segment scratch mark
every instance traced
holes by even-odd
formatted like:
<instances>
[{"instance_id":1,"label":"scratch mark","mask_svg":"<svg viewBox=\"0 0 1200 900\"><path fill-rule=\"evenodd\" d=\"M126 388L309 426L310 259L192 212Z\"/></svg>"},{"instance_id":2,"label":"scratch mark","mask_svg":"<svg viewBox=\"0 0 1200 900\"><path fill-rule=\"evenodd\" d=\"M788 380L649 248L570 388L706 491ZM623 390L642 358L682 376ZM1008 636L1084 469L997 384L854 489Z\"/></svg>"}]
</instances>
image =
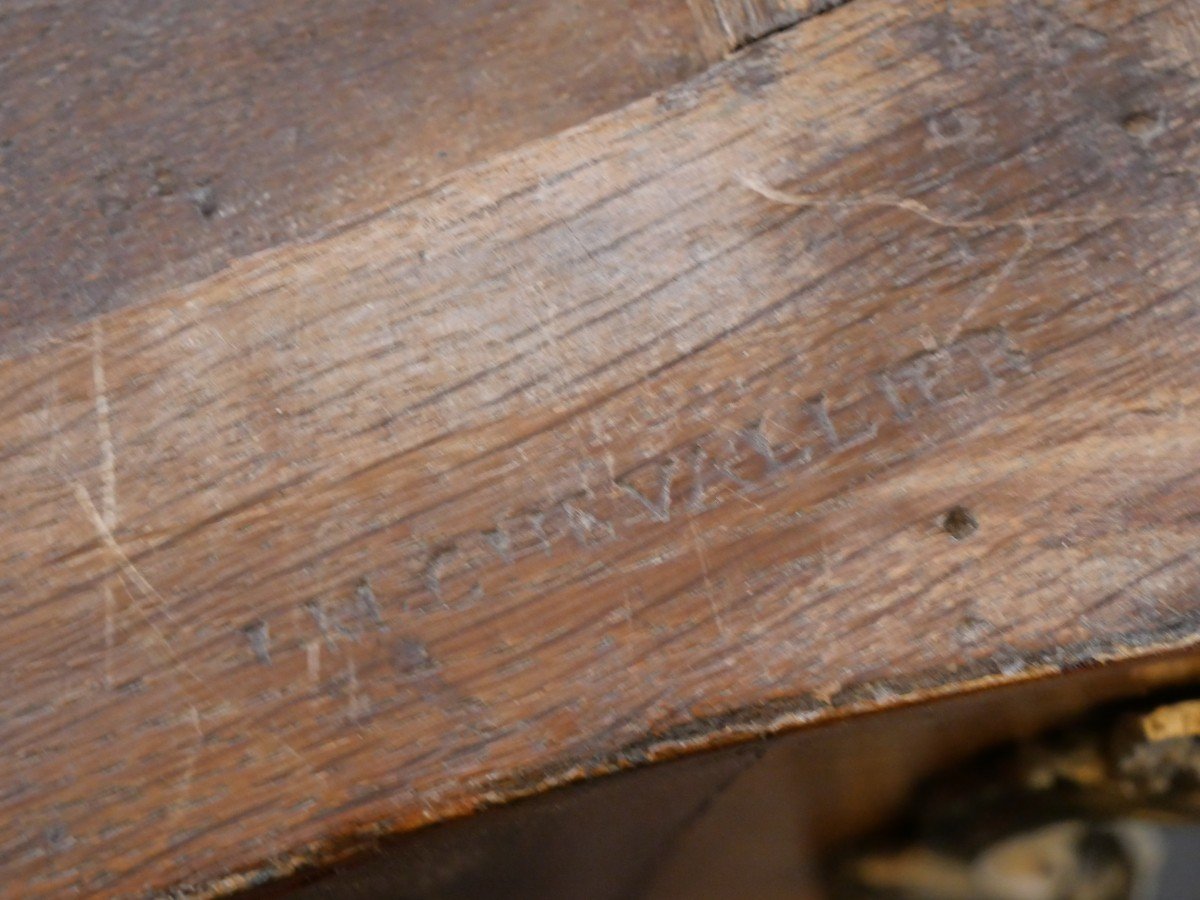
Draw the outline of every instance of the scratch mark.
<instances>
[{"instance_id":1,"label":"scratch mark","mask_svg":"<svg viewBox=\"0 0 1200 900\"><path fill-rule=\"evenodd\" d=\"M336 648L336 636L330 622L328 614L321 600L314 600L306 604L306 608L313 618L321 635L331 648Z\"/></svg>"},{"instance_id":2,"label":"scratch mark","mask_svg":"<svg viewBox=\"0 0 1200 900\"><path fill-rule=\"evenodd\" d=\"M243 629L256 660L263 665L271 665L269 628L267 622L263 620L258 620Z\"/></svg>"},{"instance_id":3,"label":"scratch mark","mask_svg":"<svg viewBox=\"0 0 1200 900\"><path fill-rule=\"evenodd\" d=\"M364 577L356 588L355 595L360 613L367 616L378 629L387 630L380 604L368 580Z\"/></svg>"},{"instance_id":4,"label":"scratch mark","mask_svg":"<svg viewBox=\"0 0 1200 900\"><path fill-rule=\"evenodd\" d=\"M356 724L360 719L359 696L359 685L353 656L347 654L347 673L348 687L347 694L349 719Z\"/></svg>"},{"instance_id":5,"label":"scratch mark","mask_svg":"<svg viewBox=\"0 0 1200 900\"><path fill-rule=\"evenodd\" d=\"M75 481L72 486L82 509L92 522L104 544L119 562L122 580L128 579L141 590L143 597L157 600L165 616L172 619L161 594L147 581L118 544L84 486ZM180 680L179 689L189 701L189 706L196 710L196 723L201 718L193 698L198 695L205 697L216 705L205 681L178 656L165 634L138 600L137 595L126 582L133 607L149 630L175 674L184 676L196 685L199 690L191 691ZM289 743L273 731L266 731L265 737L294 758L320 782L328 795L328 780L326 774L318 770ZM203 740L203 729L197 723L197 732Z\"/></svg>"},{"instance_id":6,"label":"scratch mark","mask_svg":"<svg viewBox=\"0 0 1200 900\"><path fill-rule=\"evenodd\" d=\"M319 640L311 640L306 643L306 655L307 671L309 679L315 683L320 679L321 644Z\"/></svg>"},{"instance_id":7,"label":"scratch mark","mask_svg":"<svg viewBox=\"0 0 1200 900\"><path fill-rule=\"evenodd\" d=\"M1033 247L1034 237L1034 226L1027 220L1021 224L1024 237L1021 245L1011 258L990 278L984 287L967 305L947 334L942 343L944 347L955 342L969 321L995 292L1003 282L1009 279L1020 263Z\"/></svg>"},{"instance_id":8,"label":"scratch mark","mask_svg":"<svg viewBox=\"0 0 1200 900\"><path fill-rule=\"evenodd\" d=\"M101 461L101 516L108 530L116 526L117 514L115 460L115 452L110 419L110 411L103 357L103 330L99 320L93 320L92 372L95 408L100 441Z\"/></svg>"},{"instance_id":9,"label":"scratch mark","mask_svg":"<svg viewBox=\"0 0 1200 900\"><path fill-rule=\"evenodd\" d=\"M648 496L637 488L624 477L614 479L613 483L621 490L644 506L658 522L670 522L671 496L672 481L679 467L678 462L673 456L664 462L659 464L659 481L657 497Z\"/></svg>"},{"instance_id":10,"label":"scratch mark","mask_svg":"<svg viewBox=\"0 0 1200 900\"><path fill-rule=\"evenodd\" d=\"M114 683L112 671L112 656L115 643L115 599L111 585L105 584L103 589L104 603L104 615L105 619L103 636L105 652L104 661L104 684L106 689L112 689Z\"/></svg>"},{"instance_id":11,"label":"scratch mark","mask_svg":"<svg viewBox=\"0 0 1200 900\"><path fill-rule=\"evenodd\" d=\"M513 554L511 539L498 522L494 529L483 532L483 537L505 564L512 564L515 559Z\"/></svg>"},{"instance_id":12,"label":"scratch mark","mask_svg":"<svg viewBox=\"0 0 1200 900\"><path fill-rule=\"evenodd\" d=\"M910 213L939 226L959 230L991 229L1009 227L1021 228L1023 235L1022 244L1005 265L990 278L981 292L968 304L943 341L943 346L956 340L965 326L1004 281L1008 279L1033 247L1036 225L1109 224L1121 221L1153 220L1196 213L1195 207L1134 213L1099 210L1088 213L1041 216L1024 215L1016 217L957 217L945 215L912 198L881 194L847 198L823 198L812 195L788 193L771 187L754 176L738 175L738 179L745 187L769 200L795 207L848 209L896 208Z\"/></svg>"},{"instance_id":13,"label":"scratch mark","mask_svg":"<svg viewBox=\"0 0 1200 900\"><path fill-rule=\"evenodd\" d=\"M156 599L165 615L171 618L163 598L143 576L115 540L109 522L96 507L83 485L77 482L72 484L77 498L84 512L92 521L102 541L119 562L123 578L128 578L141 589L146 596ZM180 812L190 796L195 767L205 738L198 710L194 702L188 702L189 716L198 739L190 748L178 798L172 806L172 820ZM132 604L158 642L176 674L183 673L196 683L204 685L199 676L178 657L166 636L136 599L134 592L129 591ZM113 645L114 625L112 604L113 594L110 587L105 587L105 644L106 650L105 673L106 683L111 684L110 651ZM115 517L115 499L103 501L111 517ZM187 689L181 683L178 688L185 696L189 696ZM103 374L102 369L97 384L103 386ZM106 497L114 497L106 488ZM94 377L97 368L94 363Z\"/></svg>"},{"instance_id":14,"label":"scratch mark","mask_svg":"<svg viewBox=\"0 0 1200 900\"><path fill-rule=\"evenodd\" d=\"M693 538L693 544L699 560L706 591L713 617L718 633L722 640L726 640L727 634L719 609L710 577L702 540L693 518L689 518L689 525Z\"/></svg>"},{"instance_id":15,"label":"scratch mark","mask_svg":"<svg viewBox=\"0 0 1200 900\"><path fill-rule=\"evenodd\" d=\"M173 617L163 597L149 582L137 568L116 540L109 525L96 507L87 491L82 484L75 482L73 486L76 497L81 507L93 524L101 541L109 551L127 577L137 585L145 595L157 601L165 617L173 622Z\"/></svg>"},{"instance_id":16,"label":"scratch mark","mask_svg":"<svg viewBox=\"0 0 1200 900\"><path fill-rule=\"evenodd\" d=\"M94 320L92 327L92 369L94 402L101 456L101 518L110 535L117 522L115 460L115 450L112 434L103 349L103 329L99 320ZM102 590L104 614L104 671L103 680L106 688L111 689L113 684L112 659L115 642L115 599L111 583L106 582Z\"/></svg>"},{"instance_id":17,"label":"scratch mark","mask_svg":"<svg viewBox=\"0 0 1200 900\"><path fill-rule=\"evenodd\" d=\"M174 821L183 811L190 797L196 767L205 738L198 710L194 704L188 704L188 717L196 736L196 740L189 750L178 798L172 805L170 821Z\"/></svg>"},{"instance_id":18,"label":"scratch mark","mask_svg":"<svg viewBox=\"0 0 1200 900\"><path fill-rule=\"evenodd\" d=\"M743 186L765 198L781 204L799 208L832 209L870 209L893 208L905 211L939 226L952 229L967 230L1013 227L1028 228L1035 225L1094 224L1108 224L1120 221L1139 221L1161 219L1196 214L1195 207L1134 213L1099 210L1087 213L1043 216L993 217L958 217L945 215L914 199L895 195L875 194L844 198L832 198L781 191L766 184L757 177L740 174L736 178Z\"/></svg>"}]
</instances>

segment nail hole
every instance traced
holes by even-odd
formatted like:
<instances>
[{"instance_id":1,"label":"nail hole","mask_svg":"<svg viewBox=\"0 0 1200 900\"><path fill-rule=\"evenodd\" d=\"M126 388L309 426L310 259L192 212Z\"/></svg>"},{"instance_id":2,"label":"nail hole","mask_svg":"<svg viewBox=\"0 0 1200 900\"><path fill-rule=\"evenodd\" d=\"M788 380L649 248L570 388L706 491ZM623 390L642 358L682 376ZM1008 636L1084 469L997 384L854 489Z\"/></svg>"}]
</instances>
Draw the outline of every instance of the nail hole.
<instances>
[{"instance_id":1,"label":"nail hole","mask_svg":"<svg viewBox=\"0 0 1200 900\"><path fill-rule=\"evenodd\" d=\"M945 513L942 519L942 529L956 540L962 540L974 533L978 528L978 522L969 510L962 506L955 506Z\"/></svg>"},{"instance_id":2,"label":"nail hole","mask_svg":"<svg viewBox=\"0 0 1200 900\"><path fill-rule=\"evenodd\" d=\"M1121 124L1125 131L1131 135L1142 140L1149 140L1158 134L1162 129L1162 124L1158 112L1139 110L1129 114L1122 120Z\"/></svg>"},{"instance_id":3,"label":"nail hole","mask_svg":"<svg viewBox=\"0 0 1200 900\"><path fill-rule=\"evenodd\" d=\"M218 204L217 195L215 189L212 185L202 185L193 192L192 197L201 216L207 219L212 218L216 213L218 209Z\"/></svg>"}]
</instances>

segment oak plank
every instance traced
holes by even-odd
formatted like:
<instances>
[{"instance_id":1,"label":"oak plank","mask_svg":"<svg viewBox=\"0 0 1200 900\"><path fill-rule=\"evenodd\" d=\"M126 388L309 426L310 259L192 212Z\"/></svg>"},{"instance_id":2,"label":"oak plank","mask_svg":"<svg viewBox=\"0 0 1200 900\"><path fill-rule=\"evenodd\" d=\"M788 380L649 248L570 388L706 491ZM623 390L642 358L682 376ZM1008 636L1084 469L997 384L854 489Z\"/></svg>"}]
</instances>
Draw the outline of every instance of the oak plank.
<instances>
[{"instance_id":1,"label":"oak plank","mask_svg":"<svg viewBox=\"0 0 1200 900\"><path fill-rule=\"evenodd\" d=\"M860 711L1195 643L1197 578L1196 134L1195 5L852 2L762 42L689 83L447 177L404 202L321 238L281 246L67 332L36 354L0 359L0 597L8 627L0 658L10 688L0 700L0 881L26 896L115 895L186 883L219 893L244 876L285 872L332 842L414 827L589 774ZM961 505L979 526L951 537L942 517Z\"/></svg>"}]
</instances>

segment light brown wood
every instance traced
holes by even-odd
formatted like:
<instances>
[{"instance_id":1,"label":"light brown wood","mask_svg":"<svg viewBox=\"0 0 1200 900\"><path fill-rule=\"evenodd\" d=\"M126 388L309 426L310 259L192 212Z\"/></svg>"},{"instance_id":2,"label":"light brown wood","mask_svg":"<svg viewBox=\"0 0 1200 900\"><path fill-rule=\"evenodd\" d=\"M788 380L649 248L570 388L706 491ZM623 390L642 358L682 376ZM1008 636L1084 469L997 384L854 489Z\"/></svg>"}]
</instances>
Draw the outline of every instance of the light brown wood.
<instances>
[{"instance_id":1,"label":"light brown wood","mask_svg":"<svg viewBox=\"0 0 1200 900\"><path fill-rule=\"evenodd\" d=\"M854 712L1194 642L1197 561L1196 134L1195 5L930 3L851 3L766 40L690 83L459 173L346 228L238 261L214 276L61 333L38 353L0 360L0 595L7 618L0 663L10 682L0 705L0 881L23 896L122 895L182 883L225 890L232 872L281 872L334 841L417 826L584 775Z\"/></svg>"}]
</instances>

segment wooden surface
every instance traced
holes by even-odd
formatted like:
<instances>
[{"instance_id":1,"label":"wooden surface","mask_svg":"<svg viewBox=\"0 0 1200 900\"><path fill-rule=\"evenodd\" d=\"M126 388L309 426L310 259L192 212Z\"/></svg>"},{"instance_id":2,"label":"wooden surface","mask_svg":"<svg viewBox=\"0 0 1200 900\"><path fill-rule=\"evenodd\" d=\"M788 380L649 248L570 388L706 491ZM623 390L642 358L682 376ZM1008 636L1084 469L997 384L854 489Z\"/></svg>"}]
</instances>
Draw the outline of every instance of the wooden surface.
<instances>
[{"instance_id":1,"label":"wooden surface","mask_svg":"<svg viewBox=\"0 0 1200 900\"><path fill-rule=\"evenodd\" d=\"M653 900L821 900L821 864L849 841L879 829L922 793L925 780L987 747L1028 738L1118 700L1143 706L1149 697L1193 697L1200 656L1193 650L1159 655L956 695L802 729L764 741L753 741L593 779L427 829L386 839L332 867L307 870L244 895L252 899L357 900L364 898L502 898L552 900L565 897L616 900L645 896Z\"/></svg>"},{"instance_id":2,"label":"wooden surface","mask_svg":"<svg viewBox=\"0 0 1200 900\"><path fill-rule=\"evenodd\" d=\"M734 47L833 4L824 0L607 0L589 3L540 0L430 0L322 2L315 0L217 0L213 2L104 0L63 9L45 0L27 0L0 11L0 335L0 349L46 338L63 325L136 302L148 293L215 272L232 259L363 216L443 174L605 112L698 72Z\"/></svg>"},{"instance_id":3,"label":"wooden surface","mask_svg":"<svg viewBox=\"0 0 1200 900\"><path fill-rule=\"evenodd\" d=\"M645 896L653 900L820 900L821 863L849 841L879 829L922 793L923 781L985 748L1060 726L1113 701L1146 705L1148 697L1185 696L1200 674L1200 654L1186 650L951 696L803 729L765 741L753 741L593 779L427 829L390 838L328 869L321 867L246 893L247 899L356 900L363 898L502 898L552 900L563 897L614 900Z\"/></svg>"},{"instance_id":4,"label":"wooden surface","mask_svg":"<svg viewBox=\"0 0 1200 900\"><path fill-rule=\"evenodd\" d=\"M0 360L0 600L7 615L0 664L10 683L0 703L0 878L10 896L133 895L176 883L229 889L243 872L272 874L357 836L406 829L602 770L916 698L1192 643L1198 583L1196 287L1196 4L852 2L755 45L694 81L435 182L379 213L233 263L216 274L54 333L38 352ZM978 527L943 527L956 506Z\"/></svg>"},{"instance_id":5,"label":"wooden surface","mask_svg":"<svg viewBox=\"0 0 1200 900\"><path fill-rule=\"evenodd\" d=\"M48 2L24 2L0 14L3 89L0 93L0 289L0 341L9 346L50 333L65 320L82 318L132 302L152 287L210 274L229 260L375 210L430 179L536 137L567 127L696 73L721 52L684 0L647 0L632 15L627 4L412 0L397 3L219 0L209 3L104 0L63 10Z\"/></svg>"}]
</instances>

